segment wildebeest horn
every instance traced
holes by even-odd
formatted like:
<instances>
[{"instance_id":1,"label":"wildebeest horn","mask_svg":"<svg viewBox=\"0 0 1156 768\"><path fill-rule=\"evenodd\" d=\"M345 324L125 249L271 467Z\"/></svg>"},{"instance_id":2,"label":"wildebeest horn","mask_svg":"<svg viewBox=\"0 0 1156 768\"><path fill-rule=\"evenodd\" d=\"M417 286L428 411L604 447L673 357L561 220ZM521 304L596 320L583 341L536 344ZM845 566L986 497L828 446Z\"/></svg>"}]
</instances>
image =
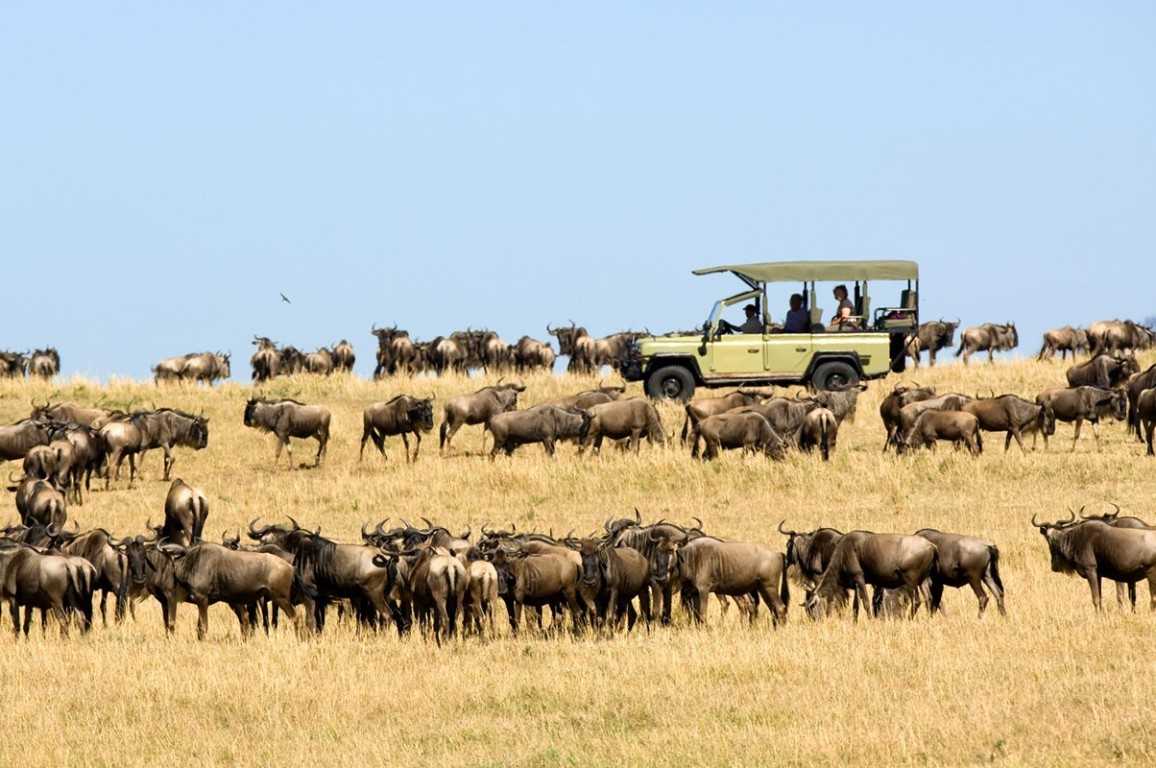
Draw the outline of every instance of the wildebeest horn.
<instances>
[{"instance_id":1,"label":"wildebeest horn","mask_svg":"<svg viewBox=\"0 0 1156 768\"><path fill-rule=\"evenodd\" d=\"M697 523L696 529L702 531L703 529L703 524L700 518L695 517L691 517L691 520Z\"/></svg>"},{"instance_id":2,"label":"wildebeest horn","mask_svg":"<svg viewBox=\"0 0 1156 768\"><path fill-rule=\"evenodd\" d=\"M404 518L400 518L400 522L401 521L405 529L410 530L415 530L417 529Z\"/></svg>"},{"instance_id":3,"label":"wildebeest horn","mask_svg":"<svg viewBox=\"0 0 1156 768\"><path fill-rule=\"evenodd\" d=\"M418 517L427 525L427 530L431 530L436 527L429 519L423 516Z\"/></svg>"},{"instance_id":4,"label":"wildebeest horn","mask_svg":"<svg viewBox=\"0 0 1156 768\"><path fill-rule=\"evenodd\" d=\"M468 540L472 533L472 526L467 522L467 530L463 533L459 535L459 539Z\"/></svg>"},{"instance_id":5,"label":"wildebeest horn","mask_svg":"<svg viewBox=\"0 0 1156 768\"><path fill-rule=\"evenodd\" d=\"M1120 506L1113 502L1108 501L1110 502L1106 502L1114 508L1114 510L1111 514L1110 512L1109 515L1114 518L1118 516L1122 510Z\"/></svg>"},{"instance_id":6,"label":"wildebeest horn","mask_svg":"<svg viewBox=\"0 0 1156 768\"><path fill-rule=\"evenodd\" d=\"M548 335L553 335L555 331L556 330L552 328L549 323L547 323L546 328Z\"/></svg>"},{"instance_id":7,"label":"wildebeest horn","mask_svg":"<svg viewBox=\"0 0 1156 768\"><path fill-rule=\"evenodd\" d=\"M648 532L648 540L654 542L660 541L664 537L657 535L655 531L652 530Z\"/></svg>"},{"instance_id":8,"label":"wildebeest horn","mask_svg":"<svg viewBox=\"0 0 1156 768\"><path fill-rule=\"evenodd\" d=\"M366 528L367 524L365 521L361 525L360 530L361 536L363 540L368 540L368 533Z\"/></svg>"},{"instance_id":9,"label":"wildebeest horn","mask_svg":"<svg viewBox=\"0 0 1156 768\"><path fill-rule=\"evenodd\" d=\"M293 527L293 530L301 530L301 527L297 521L291 516L286 515Z\"/></svg>"},{"instance_id":10,"label":"wildebeest horn","mask_svg":"<svg viewBox=\"0 0 1156 768\"><path fill-rule=\"evenodd\" d=\"M641 524L641 517L639 509L636 506L634 509L636 523Z\"/></svg>"}]
</instances>

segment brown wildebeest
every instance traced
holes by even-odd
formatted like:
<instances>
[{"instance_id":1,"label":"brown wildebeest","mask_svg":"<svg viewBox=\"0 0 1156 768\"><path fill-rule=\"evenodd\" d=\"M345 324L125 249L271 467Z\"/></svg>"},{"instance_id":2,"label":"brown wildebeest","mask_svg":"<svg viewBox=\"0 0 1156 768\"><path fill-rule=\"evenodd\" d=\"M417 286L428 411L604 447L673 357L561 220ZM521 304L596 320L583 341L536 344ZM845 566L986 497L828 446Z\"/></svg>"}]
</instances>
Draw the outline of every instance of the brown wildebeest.
<instances>
[{"instance_id":1,"label":"brown wildebeest","mask_svg":"<svg viewBox=\"0 0 1156 768\"><path fill-rule=\"evenodd\" d=\"M861 392L867 389L867 383L861 383L844 391L824 390L818 391L811 395L811 399L832 412L840 427L845 419L853 423L856 415L858 398Z\"/></svg>"},{"instance_id":2,"label":"brown wildebeest","mask_svg":"<svg viewBox=\"0 0 1156 768\"><path fill-rule=\"evenodd\" d=\"M954 411L927 410L918 417L910 432L899 445L900 453L925 447L929 450L934 450L937 440L949 440L957 444L964 443L972 455L977 456L982 453L983 445L978 419L973 414Z\"/></svg>"},{"instance_id":3,"label":"brown wildebeest","mask_svg":"<svg viewBox=\"0 0 1156 768\"><path fill-rule=\"evenodd\" d=\"M280 349L278 368L280 374L287 375L294 375L299 374L306 370L306 355L292 345L288 345Z\"/></svg>"},{"instance_id":4,"label":"brown wildebeest","mask_svg":"<svg viewBox=\"0 0 1156 768\"><path fill-rule=\"evenodd\" d=\"M363 433L360 446L359 462L363 456L366 442L371 439L383 458L387 458L384 447L386 437L393 435L400 435L403 441L407 463L417 460L422 439L421 434L430 432L434 427L433 404L433 397L421 399L405 394L399 395L388 401L375 403L367 407L363 413ZM413 435L416 442L411 460L408 434Z\"/></svg>"},{"instance_id":5,"label":"brown wildebeest","mask_svg":"<svg viewBox=\"0 0 1156 768\"><path fill-rule=\"evenodd\" d=\"M30 419L22 420L10 425L0 426L0 461L16 460L21 459L33 448L39 445L47 445L51 440L51 432L48 424L37 419Z\"/></svg>"},{"instance_id":6,"label":"brown wildebeest","mask_svg":"<svg viewBox=\"0 0 1156 768\"><path fill-rule=\"evenodd\" d=\"M130 488L136 473L136 454L142 455L151 449L160 448L163 452L163 480L168 481L175 461L171 450L177 445L202 450L207 446L209 437L208 418L169 408L162 408L152 411L141 411L110 422L100 428L99 433L108 456L105 478L107 489L111 481L114 467L118 479L120 466L126 456L130 461Z\"/></svg>"},{"instance_id":7,"label":"brown wildebeest","mask_svg":"<svg viewBox=\"0 0 1156 768\"><path fill-rule=\"evenodd\" d=\"M650 568L646 557L635 549L628 547L614 547L611 540L584 539L578 542L582 565L579 591L588 609L593 608L599 624L604 624L608 616L611 629L620 628L624 615L627 621L627 632L632 631L640 612L648 629L652 620L650 597ZM640 611L634 610L633 599L638 598Z\"/></svg>"},{"instance_id":8,"label":"brown wildebeest","mask_svg":"<svg viewBox=\"0 0 1156 768\"><path fill-rule=\"evenodd\" d=\"M1143 372L1135 374L1129 378L1125 387L1128 403L1128 425L1129 431L1134 433L1139 441L1143 441L1144 437L1141 430L1140 420L1137 413L1137 407L1139 396L1144 390L1156 387L1156 363Z\"/></svg>"},{"instance_id":9,"label":"brown wildebeest","mask_svg":"<svg viewBox=\"0 0 1156 768\"><path fill-rule=\"evenodd\" d=\"M483 633L483 619L491 637L496 635L494 619L494 608L499 599L497 569L488 561L481 558L476 548L471 548L469 552L458 555L466 569L468 585L463 614L463 628L467 630L472 626L480 637Z\"/></svg>"},{"instance_id":10,"label":"brown wildebeest","mask_svg":"<svg viewBox=\"0 0 1156 768\"><path fill-rule=\"evenodd\" d=\"M573 395L566 396L549 401L550 404L565 408L576 408L588 410L594 406L616 401L625 393L626 387L625 383L619 386L609 386L601 384L595 389L582 391Z\"/></svg>"},{"instance_id":11,"label":"brown wildebeest","mask_svg":"<svg viewBox=\"0 0 1156 768\"><path fill-rule=\"evenodd\" d=\"M979 603L978 613L981 618L989 602L984 587L991 591L1001 615L1006 615L1004 600L1004 589L999 570L999 550L993 543L979 538L927 528L916 531L915 535L926 539L935 545L938 557L936 567L939 577L931 583L930 598L930 612L939 611L944 586L959 588L970 585Z\"/></svg>"},{"instance_id":12,"label":"brown wildebeest","mask_svg":"<svg viewBox=\"0 0 1156 768\"><path fill-rule=\"evenodd\" d=\"M467 372L470 355L469 335L465 332L457 332L448 337L438 336L431 340L428 347L429 363L439 377L449 372L463 374Z\"/></svg>"},{"instance_id":13,"label":"brown wildebeest","mask_svg":"<svg viewBox=\"0 0 1156 768\"><path fill-rule=\"evenodd\" d=\"M347 373L351 373L356 362L356 358L352 344L347 339L342 339L333 346L331 352L335 370Z\"/></svg>"},{"instance_id":14,"label":"brown wildebeest","mask_svg":"<svg viewBox=\"0 0 1156 768\"><path fill-rule=\"evenodd\" d=\"M1143 391L1140 395L1137 402L1137 416L1145 437L1147 445L1147 455L1152 456L1156 455L1154 448L1154 433L1156 433L1156 388L1150 388Z\"/></svg>"},{"instance_id":15,"label":"brown wildebeest","mask_svg":"<svg viewBox=\"0 0 1156 768\"><path fill-rule=\"evenodd\" d=\"M1080 386L1076 387L1049 389L1037 395L1036 403L1051 408L1056 420L1076 424L1072 448L1074 452L1079 439L1083 422L1087 421L1092 424L1097 450L1100 445L1099 425L1100 419L1110 415L1118 421L1124 420L1127 415L1127 397L1121 390L1107 390L1092 386ZM1048 445L1048 434L1044 433L1045 449Z\"/></svg>"},{"instance_id":16,"label":"brown wildebeest","mask_svg":"<svg viewBox=\"0 0 1156 768\"><path fill-rule=\"evenodd\" d=\"M257 348L250 360L252 371L252 380L256 383L261 383L270 380L281 373L281 358L275 343L267 337L254 336L253 343Z\"/></svg>"},{"instance_id":17,"label":"brown wildebeest","mask_svg":"<svg viewBox=\"0 0 1156 768\"><path fill-rule=\"evenodd\" d=\"M834 413L826 408L820 407L807 413L796 434L795 440L800 450L809 453L817 447L824 461L829 461L831 452L836 446L839 425Z\"/></svg>"},{"instance_id":18,"label":"brown wildebeest","mask_svg":"<svg viewBox=\"0 0 1156 768\"><path fill-rule=\"evenodd\" d=\"M807 532L801 532L783 529L784 519L777 528L780 533L788 537L786 549L786 564L796 568L797 577L804 587L806 600L809 600L819 580L829 563L838 542L844 534L836 529L823 527Z\"/></svg>"},{"instance_id":19,"label":"brown wildebeest","mask_svg":"<svg viewBox=\"0 0 1156 768\"><path fill-rule=\"evenodd\" d=\"M323 346L312 352L304 355L304 363L303 367L306 372L318 375L331 375L335 369L335 364L333 355L330 349Z\"/></svg>"},{"instance_id":20,"label":"brown wildebeest","mask_svg":"<svg viewBox=\"0 0 1156 768\"><path fill-rule=\"evenodd\" d=\"M179 478L173 481L167 494L164 507L164 522L161 532L162 540L184 547L189 547L201 541L203 530L209 511L207 500L201 489L192 487Z\"/></svg>"},{"instance_id":21,"label":"brown wildebeest","mask_svg":"<svg viewBox=\"0 0 1156 768\"><path fill-rule=\"evenodd\" d=\"M26 354L11 352L0 352L0 377L15 378L23 378L26 374L28 358Z\"/></svg>"},{"instance_id":22,"label":"brown wildebeest","mask_svg":"<svg viewBox=\"0 0 1156 768\"><path fill-rule=\"evenodd\" d=\"M453 437L461 427L467 425L486 424L495 415L516 409L519 394L525 391L525 385L521 383L504 383L501 378L496 385L484 387L471 394L454 397L448 400L444 406L443 421L439 430L439 449L444 452L449 450Z\"/></svg>"},{"instance_id":23,"label":"brown wildebeest","mask_svg":"<svg viewBox=\"0 0 1156 768\"><path fill-rule=\"evenodd\" d=\"M1027 452L1021 436L1025 433L1032 434L1043 434L1046 438L1055 433L1056 414L1046 401L1033 403L1014 395L1006 394L998 397L983 399L978 398L962 404L959 411L976 416L981 430L995 432L1005 432L1005 452L1009 450L1011 441L1014 438L1022 451Z\"/></svg>"},{"instance_id":24,"label":"brown wildebeest","mask_svg":"<svg viewBox=\"0 0 1156 768\"><path fill-rule=\"evenodd\" d=\"M887 438L883 447L884 452L897 442L899 421L902 408L913 403L931 399L936 397L936 390L932 387L926 387L918 386L911 388L901 384L897 384L891 393L886 396L879 407L880 415L887 432Z\"/></svg>"},{"instance_id":25,"label":"brown wildebeest","mask_svg":"<svg viewBox=\"0 0 1156 768\"><path fill-rule=\"evenodd\" d=\"M494 460L498 452L504 450L508 457L519 446L532 443L541 443L547 455L555 455L555 444L558 440L577 438L580 443L585 440L591 423L591 416L589 412L577 409L565 409L546 404L537 406L523 411L511 411L494 414L486 423L486 428L493 436L494 444L489 457Z\"/></svg>"},{"instance_id":26,"label":"brown wildebeest","mask_svg":"<svg viewBox=\"0 0 1156 768\"><path fill-rule=\"evenodd\" d=\"M516 371L522 373L535 370L552 371L557 356L549 343L540 341L524 335L513 347L513 360Z\"/></svg>"},{"instance_id":27,"label":"brown wildebeest","mask_svg":"<svg viewBox=\"0 0 1156 768\"><path fill-rule=\"evenodd\" d=\"M860 603L871 613L872 600L868 596L867 587L902 590L911 603L911 618L915 616L921 604L920 587L926 580L931 579L933 590L938 580L936 546L923 537L894 534L880 534L863 531L853 531L839 538L830 560L807 604L808 613L815 619L822 614L824 604L829 609L831 602L840 604L846 600L846 590L854 590L854 617L858 617Z\"/></svg>"},{"instance_id":28,"label":"brown wildebeest","mask_svg":"<svg viewBox=\"0 0 1156 768\"><path fill-rule=\"evenodd\" d=\"M156 383L187 380L211 384L218 379L228 379L231 375L230 354L222 353L200 352L163 359L153 367L154 378Z\"/></svg>"},{"instance_id":29,"label":"brown wildebeest","mask_svg":"<svg viewBox=\"0 0 1156 768\"><path fill-rule=\"evenodd\" d=\"M375 323L371 329L371 333L378 338L378 349L376 357L376 364L373 376L375 380L387 375L392 375L398 371L398 363L393 354L392 344L395 339L404 337L412 345L407 331L399 331L395 325L391 328L378 328Z\"/></svg>"},{"instance_id":30,"label":"brown wildebeest","mask_svg":"<svg viewBox=\"0 0 1156 768\"><path fill-rule=\"evenodd\" d=\"M389 555L397 558L398 577L403 605L403 613L408 614L412 608L420 625L427 628L432 617L434 640L440 645L443 638L451 637L456 631L459 612L463 606L468 586L468 576L465 566L446 548L431 546Z\"/></svg>"},{"instance_id":31,"label":"brown wildebeest","mask_svg":"<svg viewBox=\"0 0 1156 768\"><path fill-rule=\"evenodd\" d=\"M275 434L277 441L273 465L278 462L283 448L287 452L290 469L293 469L292 453L290 438L315 438L318 442L318 449L314 465L319 467L325 455L330 435L331 413L325 406L308 405L286 398L275 400L252 398L247 403L244 413L244 426Z\"/></svg>"},{"instance_id":32,"label":"brown wildebeest","mask_svg":"<svg viewBox=\"0 0 1156 768\"><path fill-rule=\"evenodd\" d=\"M21 630L19 607L26 607L23 630L26 637L29 633L33 608L41 609L42 627L46 630L45 616L49 611L56 618L63 636L68 635L69 613L74 610L80 612L82 633L91 629L93 584L95 580L95 568L83 558L64 555L44 554L26 545L2 543L0 547L0 600L9 602L14 632L18 637Z\"/></svg>"},{"instance_id":33,"label":"brown wildebeest","mask_svg":"<svg viewBox=\"0 0 1156 768\"><path fill-rule=\"evenodd\" d=\"M1058 351L1061 355L1061 359L1065 361L1069 352L1074 359L1079 352L1088 352L1089 344L1088 334L1086 330L1069 326L1060 328L1048 330L1043 335L1043 343L1036 360L1041 361L1046 359L1052 360Z\"/></svg>"},{"instance_id":34,"label":"brown wildebeest","mask_svg":"<svg viewBox=\"0 0 1156 768\"><path fill-rule=\"evenodd\" d=\"M34 350L28 360L27 366L28 374L33 377L48 379L59 374L60 370L60 357L58 352L55 348L50 347Z\"/></svg>"},{"instance_id":35,"label":"brown wildebeest","mask_svg":"<svg viewBox=\"0 0 1156 768\"><path fill-rule=\"evenodd\" d=\"M760 413L750 411L744 412L735 411L707 417L696 425L696 430L703 438L706 446L701 456L705 462L717 458L722 449L742 449L743 453L761 451L776 461L784 458L786 454L786 443Z\"/></svg>"},{"instance_id":36,"label":"brown wildebeest","mask_svg":"<svg viewBox=\"0 0 1156 768\"><path fill-rule=\"evenodd\" d=\"M104 444L97 429L70 422L66 424L55 423L49 426L53 442L62 440L68 442L71 447L70 469L75 487L74 497L78 503L83 504L83 498L80 488L80 481L83 476L85 490L91 490L91 478L94 473L99 474L106 457Z\"/></svg>"},{"instance_id":37,"label":"brown wildebeest","mask_svg":"<svg viewBox=\"0 0 1156 768\"><path fill-rule=\"evenodd\" d=\"M1096 386L1102 389L1112 389L1124 383L1132 375L1140 370L1135 358L1130 356L1120 357L1107 354L1099 354L1087 361L1068 368L1066 375L1070 387L1087 386Z\"/></svg>"},{"instance_id":38,"label":"brown wildebeest","mask_svg":"<svg viewBox=\"0 0 1156 768\"><path fill-rule=\"evenodd\" d=\"M574 630L578 630L581 620L578 599L578 588L581 566L570 557L560 554L527 554L522 548L500 545L494 552L492 562L499 575L499 593L506 605L512 632L516 635L520 629L523 607L528 606L539 609L545 606L553 607L564 604L571 614Z\"/></svg>"},{"instance_id":39,"label":"brown wildebeest","mask_svg":"<svg viewBox=\"0 0 1156 768\"><path fill-rule=\"evenodd\" d=\"M1153 345L1154 335L1153 330L1130 320L1112 320L1093 323L1088 329L1088 338L1090 349L1093 355L1109 352L1131 352L1148 349Z\"/></svg>"},{"instance_id":40,"label":"brown wildebeest","mask_svg":"<svg viewBox=\"0 0 1156 768\"><path fill-rule=\"evenodd\" d=\"M955 352L956 356L962 355L964 364L968 364L970 356L981 351L987 351L989 363L994 362L993 355L994 351L1009 351L1018 347L1018 333L1014 323L1003 324L985 323L979 326L969 328L964 331L959 348Z\"/></svg>"},{"instance_id":41,"label":"brown wildebeest","mask_svg":"<svg viewBox=\"0 0 1156 768\"><path fill-rule=\"evenodd\" d=\"M110 420L128 415L122 411L105 409L98 407L85 407L72 402L65 402L54 405L47 401L42 407L32 403L33 408L30 418L41 421L53 421L65 423L73 423L92 428L98 429Z\"/></svg>"},{"instance_id":42,"label":"brown wildebeest","mask_svg":"<svg viewBox=\"0 0 1156 768\"><path fill-rule=\"evenodd\" d=\"M227 603L238 618L243 637L249 637L255 629L250 621L251 611L262 598L269 600L291 619L300 633L300 618L295 610L293 598L296 582L293 567L279 556L259 552L235 551L215 543L201 542L188 548L172 544L162 544L156 549L171 562L173 575L184 594L184 600L195 604L198 609L197 638L203 641L208 631L208 606L218 602Z\"/></svg>"},{"instance_id":43,"label":"brown wildebeest","mask_svg":"<svg viewBox=\"0 0 1156 768\"><path fill-rule=\"evenodd\" d=\"M1077 521L1073 512L1070 519L1051 523L1037 521L1033 514L1032 523L1044 537L1050 550L1052 571L1062 573L1076 573L1088 582L1096 611L1102 610L1101 578L1106 578L1120 583L1131 584L1144 579L1148 581L1152 608L1156 610L1156 531L1118 528L1097 520Z\"/></svg>"},{"instance_id":44,"label":"brown wildebeest","mask_svg":"<svg viewBox=\"0 0 1156 768\"><path fill-rule=\"evenodd\" d=\"M764 400L768 396L763 393L741 389L720 397L703 399L686 403L685 408L686 416L681 433L681 442L685 445L688 439L688 434L690 427L705 418L742 407L754 405Z\"/></svg>"},{"instance_id":45,"label":"brown wildebeest","mask_svg":"<svg viewBox=\"0 0 1156 768\"><path fill-rule=\"evenodd\" d=\"M92 589L101 591L100 610L103 626L107 626L107 598L110 593L114 596L114 617L117 624L123 621L127 602L130 576L126 556L118 549L119 544L108 531L100 528L78 534L59 530L54 537L62 553L83 558L91 563L96 572Z\"/></svg>"},{"instance_id":46,"label":"brown wildebeest","mask_svg":"<svg viewBox=\"0 0 1156 768\"><path fill-rule=\"evenodd\" d=\"M925 350L929 352L929 363L933 368L936 363L936 355L940 350L949 349L953 346L955 333L961 321L948 322L941 319L937 321L931 321L920 324L915 332L907 340L907 353L912 359L915 367L918 368L921 352Z\"/></svg>"},{"instance_id":47,"label":"brown wildebeest","mask_svg":"<svg viewBox=\"0 0 1156 768\"><path fill-rule=\"evenodd\" d=\"M786 621L790 597L785 556L764 544L723 541L704 536L688 542L679 548L677 554L678 572L684 594L688 597L693 619L700 624L704 621L710 594L735 597L749 596L752 602L748 619L753 623L760 597L766 604L771 613L774 627Z\"/></svg>"},{"instance_id":48,"label":"brown wildebeest","mask_svg":"<svg viewBox=\"0 0 1156 768\"><path fill-rule=\"evenodd\" d=\"M894 441L898 450L906 441L917 420L924 412L932 410L941 411L959 411L963 404L972 399L968 396L957 393L950 393L910 403L902 407L899 411L895 426Z\"/></svg>"},{"instance_id":49,"label":"brown wildebeest","mask_svg":"<svg viewBox=\"0 0 1156 768\"><path fill-rule=\"evenodd\" d=\"M581 450L592 444L594 453L599 453L604 437L613 440L629 439L629 448L635 452L639 452L641 439L644 435L652 445L665 445L666 439L659 414L653 404L643 399L635 399L621 400L594 406L589 409L590 420Z\"/></svg>"},{"instance_id":50,"label":"brown wildebeest","mask_svg":"<svg viewBox=\"0 0 1156 768\"><path fill-rule=\"evenodd\" d=\"M62 530L67 521L67 500L62 491L46 480L25 477L17 485L8 489L15 491L15 499L17 510L23 524L30 527L38 525Z\"/></svg>"}]
</instances>

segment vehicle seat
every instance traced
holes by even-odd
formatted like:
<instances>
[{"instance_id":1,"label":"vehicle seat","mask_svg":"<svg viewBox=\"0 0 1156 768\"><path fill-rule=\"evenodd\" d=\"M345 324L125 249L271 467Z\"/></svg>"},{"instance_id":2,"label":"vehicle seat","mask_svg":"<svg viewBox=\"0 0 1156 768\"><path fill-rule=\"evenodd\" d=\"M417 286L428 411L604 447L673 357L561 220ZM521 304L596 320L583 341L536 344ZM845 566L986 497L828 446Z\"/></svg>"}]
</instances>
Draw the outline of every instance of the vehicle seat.
<instances>
[{"instance_id":1,"label":"vehicle seat","mask_svg":"<svg viewBox=\"0 0 1156 768\"><path fill-rule=\"evenodd\" d=\"M901 308L906 309L915 309L917 305L917 292L911 289L904 289L901 293Z\"/></svg>"}]
</instances>

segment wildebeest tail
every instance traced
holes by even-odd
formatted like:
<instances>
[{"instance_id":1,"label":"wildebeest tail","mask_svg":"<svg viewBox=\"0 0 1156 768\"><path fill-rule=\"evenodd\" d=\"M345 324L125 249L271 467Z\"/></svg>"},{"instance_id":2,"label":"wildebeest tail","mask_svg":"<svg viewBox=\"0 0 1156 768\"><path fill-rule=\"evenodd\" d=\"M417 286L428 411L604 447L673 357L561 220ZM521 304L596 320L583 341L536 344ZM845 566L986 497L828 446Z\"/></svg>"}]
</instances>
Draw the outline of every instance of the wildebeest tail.
<instances>
[{"instance_id":1,"label":"wildebeest tail","mask_svg":"<svg viewBox=\"0 0 1156 768\"><path fill-rule=\"evenodd\" d=\"M306 582L302 577L301 571L294 567L291 588L290 600L295 604L302 602L306 599L310 601L316 601L319 596L319 592Z\"/></svg>"},{"instance_id":2,"label":"wildebeest tail","mask_svg":"<svg viewBox=\"0 0 1156 768\"><path fill-rule=\"evenodd\" d=\"M192 539L194 543L200 541L202 537L204 525L209 513L207 500L202 497L191 499L190 506L193 517L193 524Z\"/></svg>"},{"instance_id":3,"label":"wildebeest tail","mask_svg":"<svg viewBox=\"0 0 1156 768\"><path fill-rule=\"evenodd\" d=\"M456 624L459 607L458 602L458 580L459 574L455 568L447 568L445 572L446 590L446 608L449 624L445 631L452 635Z\"/></svg>"},{"instance_id":4,"label":"wildebeest tail","mask_svg":"<svg viewBox=\"0 0 1156 768\"><path fill-rule=\"evenodd\" d=\"M1004 589L999 569L999 558L1000 554L997 546L993 544L988 546L990 559L989 566L993 580L1002 593Z\"/></svg>"},{"instance_id":5,"label":"wildebeest tail","mask_svg":"<svg viewBox=\"0 0 1156 768\"><path fill-rule=\"evenodd\" d=\"M828 419L820 419L820 448L823 461L829 461L830 454L829 445L829 428Z\"/></svg>"},{"instance_id":6,"label":"wildebeest tail","mask_svg":"<svg viewBox=\"0 0 1156 768\"><path fill-rule=\"evenodd\" d=\"M962 355L966 342L961 334L961 340L958 348L955 350L954 355L957 357Z\"/></svg>"},{"instance_id":7,"label":"wildebeest tail","mask_svg":"<svg viewBox=\"0 0 1156 768\"><path fill-rule=\"evenodd\" d=\"M439 429L439 450L444 448L448 430L448 420L443 418L443 421Z\"/></svg>"},{"instance_id":8,"label":"wildebeest tail","mask_svg":"<svg viewBox=\"0 0 1156 768\"><path fill-rule=\"evenodd\" d=\"M976 433L976 442L978 450L977 453L982 453L984 448L983 444L982 431L977 428Z\"/></svg>"},{"instance_id":9,"label":"wildebeest tail","mask_svg":"<svg viewBox=\"0 0 1156 768\"><path fill-rule=\"evenodd\" d=\"M789 608L790 604L790 590L788 573L789 569L784 558L779 593L785 608Z\"/></svg>"}]
</instances>

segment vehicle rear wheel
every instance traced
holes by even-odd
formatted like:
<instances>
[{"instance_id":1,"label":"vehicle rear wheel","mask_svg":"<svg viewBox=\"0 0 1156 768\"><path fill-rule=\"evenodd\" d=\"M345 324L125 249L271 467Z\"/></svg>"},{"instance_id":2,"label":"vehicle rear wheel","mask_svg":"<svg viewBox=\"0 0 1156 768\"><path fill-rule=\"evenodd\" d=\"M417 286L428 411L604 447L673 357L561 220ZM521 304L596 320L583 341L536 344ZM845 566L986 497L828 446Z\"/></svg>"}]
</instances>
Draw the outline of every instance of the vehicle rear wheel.
<instances>
[{"instance_id":1,"label":"vehicle rear wheel","mask_svg":"<svg viewBox=\"0 0 1156 768\"><path fill-rule=\"evenodd\" d=\"M812 385L816 390L833 391L841 391L849 389L858 385L860 381L859 374L850 364L840 361L832 361L820 364L815 370L811 378Z\"/></svg>"},{"instance_id":2,"label":"vehicle rear wheel","mask_svg":"<svg viewBox=\"0 0 1156 768\"><path fill-rule=\"evenodd\" d=\"M695 387L694 378L690 371L681 366L673 365L660 368L651 373L646 382L646 389L649 396L656 399L671 399L686 402L692 398Z\"/></svg>"}]
</instances>

